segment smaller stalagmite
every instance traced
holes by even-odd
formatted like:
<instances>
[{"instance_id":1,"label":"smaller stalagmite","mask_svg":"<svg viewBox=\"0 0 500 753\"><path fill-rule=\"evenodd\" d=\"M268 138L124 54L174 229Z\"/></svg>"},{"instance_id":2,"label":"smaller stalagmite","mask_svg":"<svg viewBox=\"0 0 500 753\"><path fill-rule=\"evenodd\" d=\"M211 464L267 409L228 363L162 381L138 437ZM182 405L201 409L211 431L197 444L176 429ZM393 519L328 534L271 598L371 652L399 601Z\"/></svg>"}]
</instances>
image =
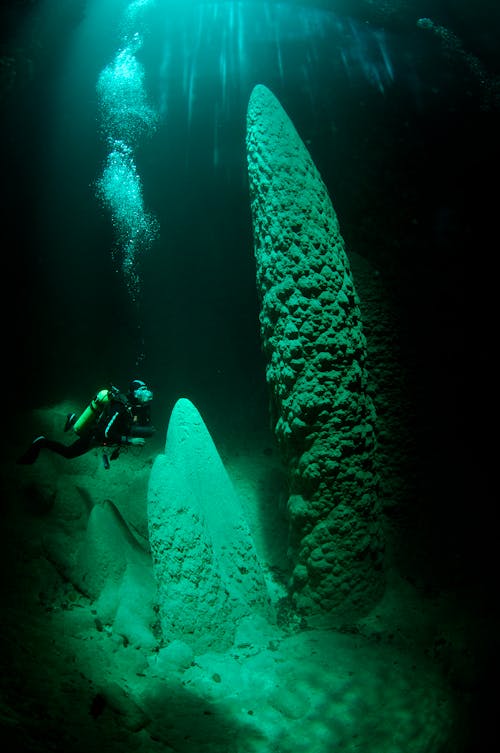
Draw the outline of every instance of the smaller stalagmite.
<instances>
[{"instance_id":1,"label":"smaller stalagmite","mask_svg":"<svg viewBox=\"0 0 500 753\"><path fill-rule=\"evenodd\" d=\"M151 649L155 647L157 642L154 634L156 587L153 577L149 555L141 546L117 508L109 499L100 504L95 504L91 511L84 540L76 553L74 565L69 576L79 589L94 601L94 613L101 624L111 625L115 634L121 635L134 646Z\"/></svg>"},{"instance_id":2,"label":"smaller stalagmite","mask_svg":"<svg viewBox=\"0 0 500 753\"><path fill-rule=\"evenodd\" d=\"M156 458L151 474L148 491L148 521L154 574L158 587L159 613L163 637L169 641L177 639L188 643L195 653L207 650L223 650L232 645L236 629L242 618L256 613L272 620L270 602L265 581L239 500L202 418L190 400L182 398L175 405L169 422L165 452Z\"/></svg>"},{"instance_id":3,"label":"smaller stalagmite","mask_svg":"<svg viewBox=\"0 0 500 753\"><path fill-rule=\"evenodd\" d=\"M251 94L247 116L247 155L258 287L261 303L261 335L267 359L267 380L270 387L274 430L290 470L290 492L288 503L292 554L294 565L291 588L297 609L309 614L328 614L345 621L364 613L377 601L383 591L382 540L378 518L377 474L375 468L375 412L367 390L366 345L356 293L336 215L318 170L280 103L266 87L258 85Z\"/></svg>"}]
</instances>

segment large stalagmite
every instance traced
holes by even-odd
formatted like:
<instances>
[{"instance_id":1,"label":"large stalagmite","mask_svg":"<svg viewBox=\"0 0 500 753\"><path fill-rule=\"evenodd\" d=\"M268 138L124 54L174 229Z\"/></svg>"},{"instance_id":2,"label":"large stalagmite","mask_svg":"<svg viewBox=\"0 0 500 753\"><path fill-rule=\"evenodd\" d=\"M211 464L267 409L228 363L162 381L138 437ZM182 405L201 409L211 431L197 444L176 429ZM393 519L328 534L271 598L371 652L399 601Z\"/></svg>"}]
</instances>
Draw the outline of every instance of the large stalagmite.
<instances>
[{"instance_id":1,"label":"large stalagmite","mask_svg":"<svg viewBox=\"0 0 500 753\"><path fill-rule=\"evenodd\" d=\"M268 619L272 617L268 592L240 502L200 414L189 400L182 398L175 405L169 422L165 452L156 458L151 474L148 491L148 521L154 574L158 585L159 615L164 638L169 641L176 639L188 643L196 654L205 650L223 650L231 646L239 623L243 618L257 613Z\"/></svg>"},{"instance_id":2,"label":"large stalagmite","mask_svg":"<svg viewBox=\"0 0 500 753\"><path fill-rule=\"evenodd\" d=\"M290 492L288 502L293 570L291 589L297 609L311 615L326 613L340 619L353 619L371 608L383 591L382 538L378 521L377 475L375 468L375 413L368 391L365 341L357 298L337 218L324 184L307 150L279 102L267 88L259 84L251 94L247 116L247 153L258 289L261 301L260 321L275 432L290 470Z\"/></svg>"}]
</instances>

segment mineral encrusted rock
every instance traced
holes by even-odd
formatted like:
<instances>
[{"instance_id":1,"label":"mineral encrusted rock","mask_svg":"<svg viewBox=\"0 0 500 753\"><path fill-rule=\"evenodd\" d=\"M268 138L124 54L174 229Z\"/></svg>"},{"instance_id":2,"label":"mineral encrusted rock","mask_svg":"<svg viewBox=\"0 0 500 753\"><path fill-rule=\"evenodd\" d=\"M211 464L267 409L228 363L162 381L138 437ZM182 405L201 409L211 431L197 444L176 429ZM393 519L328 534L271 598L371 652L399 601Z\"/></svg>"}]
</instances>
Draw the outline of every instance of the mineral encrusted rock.
<instances>
[{"instance_id":1,"label":"mineral encrusted rock","mask_svg":"<svg viewBox=\"0 0 500 753\"><path fill-rule=\"evenodd\" d=\"M175 405L169 422L165 452L157 457L152 469L148 491L148 518L153 570L158 587L159 614L163 638L168 641L182 640L196 653L208 650L223 650L231 646L239 622L248 615L260 614L268 620L273 618L265 580L239 500L202 418L190 400L182 398Z\"/></svg>"},{"instance_id":2,"label":"mineral encrusted rock","mask_svg":"<svg viewBox=\"0 0 500 753\"><path fill-rule=\"evenodd\" d=\"M247 155L258 290L261 302L260 318L262 343L267 359L266 376L271 396L271 412L275 434L289 468L290 488L288 504L293 572L289 589L298 610L310 615L329 615L345 621L367 612L383 593L383 543L379 522L378 480L375 463L375 412L369 395L365 340L357 297L337 218L325 186L308 152L280 103L266 87L258 84L251 94L247 115Z\"/></svg>"},{"instance_id":3,"label":"mineral encrusted rock","mask_svg":"<svg viewBox=\"0 0 500 753\"><path fill-rule=\"evenodd\" d=\"M72 579L80 590L94 601L94 611L98 622L112 627L114 633L121 636L134 646L151 649L158 644L153 628L157 618L154 609L156 597L156 585L154 581L149 554L141 547L117 508L109 499L94 506L90 514L84 540L76 554L74 571Z\"/></svg>"}]
</instances>

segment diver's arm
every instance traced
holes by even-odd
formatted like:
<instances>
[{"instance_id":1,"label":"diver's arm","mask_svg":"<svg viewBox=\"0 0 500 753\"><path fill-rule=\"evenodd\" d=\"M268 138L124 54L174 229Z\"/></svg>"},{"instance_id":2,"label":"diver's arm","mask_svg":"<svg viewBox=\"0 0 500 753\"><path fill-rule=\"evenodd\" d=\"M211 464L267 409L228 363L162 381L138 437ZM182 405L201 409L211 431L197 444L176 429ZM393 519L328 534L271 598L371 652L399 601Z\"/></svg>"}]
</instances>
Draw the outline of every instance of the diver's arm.
<instances>
[{"instance_id":1,"label":"diver's arm","mask_svg":"<svg viewBox=\"0 0 500 753\"><path fill-rule=\"evenodd\" d=\"M104 430L104 442L107 444L132 445L140 445L144 444L144 439L140 439L129 435L130 434L121 434L124 428L123 421L120 420L123 414L121 410L116 410L111 416Z\"/></svg>"}]
</instances>

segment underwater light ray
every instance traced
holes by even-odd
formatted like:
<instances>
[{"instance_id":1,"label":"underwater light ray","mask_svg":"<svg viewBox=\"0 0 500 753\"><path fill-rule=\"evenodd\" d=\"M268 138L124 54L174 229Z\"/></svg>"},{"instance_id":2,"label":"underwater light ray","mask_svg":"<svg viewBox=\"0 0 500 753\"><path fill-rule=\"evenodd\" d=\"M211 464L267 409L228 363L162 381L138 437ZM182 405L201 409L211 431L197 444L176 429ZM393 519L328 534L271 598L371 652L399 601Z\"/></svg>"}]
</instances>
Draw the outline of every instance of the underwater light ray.
<instances>
[{"instance_id":1,"label":"underwater light ray","mask_svg":"<svg viewBox=\"0 0 500 753\"><path fill-rule=\"evenodd\" d=\"M207 155L213 166L221 166L221 154L225 153L220 119L230 120L241 107L247 88L264 71L283 86L295 79L313 111L320 107L321 90L318 86L318 72L325 70L331 82L344 69L348 80L355 86L361 77L383 95L395 79L391 47L383 30L365 28L348 16L343 17L329 11L302 6L291 7L285 3L214 2L194 4L153 0L135 0L124 5L119 27L121 35L119 47L112 62L102 71L97 85L100 99L103 137L116 148L116 141L136 150L144 138L149 138L165 120L167 113L174 119L179 111L190 136L186 143L186 167L192 166L194 126L201 128L207 102L212 102L212 110L208 116L213 148ZM134 256L125 269L131 269L147 247L147 242L138 244L135 239L143 232L145 241L153 236L145 207L142 222L137 204L131 216L139 223L135 233L131 222L125 223L115 197L111 202L101 184L100 198L116 216L113 220L122 249L122 256ZM158 102L153 108L147 95L143 60L148 61L148 51L143 51L154 21L164 33L163 51L158 62L157 79ZM109 180L111 166L117 161L111 158L103 173ZM128 226L131 243L127 242L123 232ZM134 153L127 153L127 159L135 164ZM130 285L137 296L137 283L135 279ZM157 11L153 17L149 12L155 7Z\"/></svg>"}]
</instances>

